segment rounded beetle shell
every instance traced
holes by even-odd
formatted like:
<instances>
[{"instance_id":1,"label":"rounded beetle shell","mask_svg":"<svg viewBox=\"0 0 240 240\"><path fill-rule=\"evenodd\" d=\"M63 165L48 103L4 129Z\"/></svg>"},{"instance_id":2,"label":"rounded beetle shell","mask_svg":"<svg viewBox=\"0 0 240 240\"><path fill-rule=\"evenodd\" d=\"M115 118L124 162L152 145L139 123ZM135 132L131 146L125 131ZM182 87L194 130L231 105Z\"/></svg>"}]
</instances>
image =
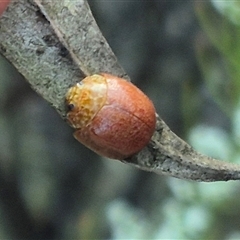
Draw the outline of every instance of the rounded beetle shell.
<instances>
[{"instance_id":1,"label":"rounded beetle shell","mask_svg":"<svg viewBox=\"0 0 240 240\"><path fill-rule=\"evenodd\" d=\"M106 73L102 73L86 77L81 82L70 88L66 96L66 103L68 107L67 119L71 126L76 129L74 136L80 142L100 155L110 158L122 160L138 152L147 145L151 138L155 129L156 120L155 109L149 98L133 84L123 79Z\"/></svg>"}]
</instances>

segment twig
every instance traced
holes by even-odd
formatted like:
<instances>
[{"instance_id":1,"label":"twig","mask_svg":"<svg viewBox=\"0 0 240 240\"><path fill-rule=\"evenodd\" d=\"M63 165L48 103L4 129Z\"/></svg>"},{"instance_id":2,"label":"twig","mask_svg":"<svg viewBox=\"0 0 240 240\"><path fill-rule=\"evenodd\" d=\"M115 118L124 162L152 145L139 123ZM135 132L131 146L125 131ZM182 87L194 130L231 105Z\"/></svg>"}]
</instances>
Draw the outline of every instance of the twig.
<instances>
[{"instance_id":1,"label":"twig","mask_svg":"<svg viewBox=\"0 0 240 240\"><path fill-rule=\"evenodd\" d=\"M83 0L71 1L59 0L58 2L45 0L21 0L11 3L7 11L0 20L0 51L18 70L38 93L50 103L65 120L66 113L64 101L67 89L86 75L102 72L108 72L118 76L128 78L124 71L118 63L116 58L100 31L92 15L87 2ZM203 155L195 151L186 143L172 132L160 117L158 116L155 133L147 147L131 158L124 160L125 163L133 165L143 170L150 171L160 174L170 175L174 177L199 181L219 181L236 180L240 179L240 166L235 164L220 161Z\"/></svg>"}]
</instances>

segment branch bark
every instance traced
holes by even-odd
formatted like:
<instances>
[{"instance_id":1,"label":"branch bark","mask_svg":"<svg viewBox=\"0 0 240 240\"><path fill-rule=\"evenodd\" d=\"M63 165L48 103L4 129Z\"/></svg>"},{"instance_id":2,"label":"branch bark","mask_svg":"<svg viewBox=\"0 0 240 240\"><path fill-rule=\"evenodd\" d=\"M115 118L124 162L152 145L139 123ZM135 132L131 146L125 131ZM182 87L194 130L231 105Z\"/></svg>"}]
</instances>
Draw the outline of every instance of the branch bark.
<instances>
[{"instance_id":1,"label":"branch bark","mask_svg":"<svg viewBox=\"0 0 240 240\"><path fill-rule=\"evenodd\" d=\"M67 89L87 75L102 72L107 72L121 77L128 78L128 77L117 61L115 56L108 44L102 35L92 15L87 2L83 0L73 1L59 0L58 2L45 0L20 0L12 2L0 20L0 51L18 70L22 74L35 90L55 108L64 120L66 116L66 111L64 102ZM189 179L197 181L219 181L236 180L240 179L240 165L225 162L205 156L197 152L185 142L173 133L159 116L157 116L156 130L148 146L138 153L130 158L122 161L141 169L184 179Z\"/></svg>"}]
</instances>

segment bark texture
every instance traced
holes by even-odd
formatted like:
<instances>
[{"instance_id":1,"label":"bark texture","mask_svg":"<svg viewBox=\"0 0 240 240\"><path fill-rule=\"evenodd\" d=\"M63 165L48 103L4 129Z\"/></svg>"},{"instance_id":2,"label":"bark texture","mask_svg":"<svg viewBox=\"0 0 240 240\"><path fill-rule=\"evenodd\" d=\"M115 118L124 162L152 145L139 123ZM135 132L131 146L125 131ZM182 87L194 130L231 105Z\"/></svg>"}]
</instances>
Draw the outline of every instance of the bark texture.
<instances>
[{"instance_id":1,"label":"bark texture","mask_svg":"<svg viewBox=\"0 0 240 240\"><path fill-rule=\"evenodd\" d=\"M0 20L0 51L18 70L38 93L52 105L64 120L66 115L65 102L65 96L67 89L87 75L102 72L107 72L122 77L129 78L118 63L114 54L105 39L102 35L92 15L87 2L83 0L73 1L62 0L57 2L44 0L20 0L12 2ZM159 116L158 118L155 132L149 144L140 152L131 158L124 160L125 163L133 165L143 170L150 171L160 174L170 175L174 177L199 181L223 181L240 179L240 166L211 158L203 155L197 152L181 139L173 133Z\"/></svg>"}]
</instances>

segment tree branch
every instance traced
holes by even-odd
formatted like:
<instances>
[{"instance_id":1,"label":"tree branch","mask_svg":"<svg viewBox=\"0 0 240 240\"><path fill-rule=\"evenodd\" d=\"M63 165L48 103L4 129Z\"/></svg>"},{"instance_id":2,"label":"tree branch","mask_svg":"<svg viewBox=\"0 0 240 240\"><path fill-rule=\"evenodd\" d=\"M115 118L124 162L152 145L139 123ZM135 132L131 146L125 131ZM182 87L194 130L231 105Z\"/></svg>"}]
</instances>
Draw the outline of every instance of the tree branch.
<instances>
[{"instance_id":1,"label":"tree branch","mask_svg":"<svg viewBox=\"0 0 240 240\"><path fill-rule=\"evenodd\" d=\"M121 77L128 78L124 71L118 63L116 58L100 31L92 15L87 2L83 0L71 1L59 0L58 2L45 0L20 0L12 2L7 10L0 20L0 51L18 70L22 74L35 90L57 110L63 119L65 119L66 113L64 101L67 89L87 75L102 72L107 72ZM174 177L199 181L223 181L240 179L240 166L211 158L198 153L194 150L186 143L172 132L158 115L156 127L156 130L149 144L140 152L131 158L124 160L125 163L133 165L143 170L150 171L160 174L170 175Z\"/></svg>"}]
</instances>

